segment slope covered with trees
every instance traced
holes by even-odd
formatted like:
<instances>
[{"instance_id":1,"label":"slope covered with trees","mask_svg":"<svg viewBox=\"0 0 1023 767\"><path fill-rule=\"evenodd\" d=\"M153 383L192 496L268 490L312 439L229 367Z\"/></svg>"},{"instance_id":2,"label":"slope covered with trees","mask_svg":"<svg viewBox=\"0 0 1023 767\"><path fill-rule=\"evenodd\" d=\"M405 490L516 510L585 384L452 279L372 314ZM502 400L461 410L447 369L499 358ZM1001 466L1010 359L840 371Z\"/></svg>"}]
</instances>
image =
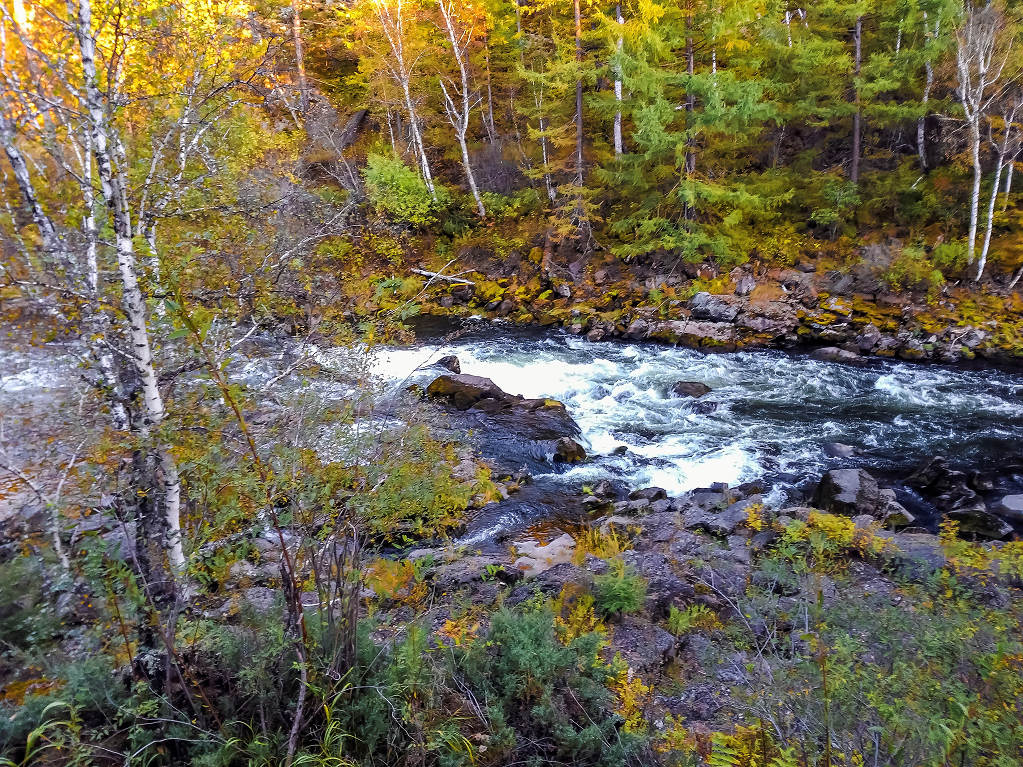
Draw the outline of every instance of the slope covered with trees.
<instances>
[{"instance_id":1,"label":"slope covered with trees","mask_svg":"<svg viewBox=\"0 0 1023 767\"><path fill-rule=\"evenodd\" d=\"M445 398L403 382L384 388L373 372L378 344L409 339L406 321L418 312L486 313L586 332L723 348L830 341L904 359L1023 356L1021 196L1016 164L1023 159L1023 20L1016 3L919 0L795 3L748 1L449 0L0 0L0 403L0 765L721 765L1012 765L1021 759L1020 543L983 544L958 534L1010 538L1011 525L986 513L987 475L937 471L926 486L974 506L933 533L892 534L887 519L856 521L803 507L768 510L752 487L670 499L657 489L581 487L562 570L533 568L523 552L456 550L450 540L474 515L527 486L530 476L483 461L457 419L469 403L542 428L556 461L584 459L577 428L561 402L510 396L483 378Z\"/></svg>"}]
</instances>

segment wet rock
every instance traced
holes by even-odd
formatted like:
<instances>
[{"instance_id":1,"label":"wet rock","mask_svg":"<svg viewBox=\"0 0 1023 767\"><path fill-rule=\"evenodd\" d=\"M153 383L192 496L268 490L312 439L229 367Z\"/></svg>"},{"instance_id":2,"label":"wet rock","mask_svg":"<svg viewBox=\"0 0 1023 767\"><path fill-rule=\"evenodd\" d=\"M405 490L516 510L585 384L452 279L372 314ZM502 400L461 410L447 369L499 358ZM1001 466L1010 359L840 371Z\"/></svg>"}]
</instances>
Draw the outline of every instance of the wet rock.
<instances>
[{"instance_id":1,"label":"wet rock","mask_svg":"<svg viewBox=\"0 0 1023 767\"><path fill-rule=\"evenodd\" d=\"M1017 494L1003 496L1000 500L993 505L993 512L1004 518L1017 522L1023 522L1023 494Z\"/></svg>"},{"instance_id":2,"label":"wet rock","mask_svg":"<svg viewBox=\"0 0 1023 767\"><path fill-rule=\"evenodd\" d=\"M577 441L570 437L566 436L557 440L555 444L554 461L562 463L572 463L585 460L586 456L586 451Z\"/></svg>"},{"instance_id":3,"label":"wet rock","mask_svg":"<svg viewBox=\"0 0 1023 767\"><path fill-rule=\"evenodd\" d=\"M649 621L635 616L626 616L615 628L610 644L612 652L619 653L633 671L640 673L656 670L674 657L675 639L673 635Z\"/></svg>"},{"instance_id":4,"label":"wet rock","mask_svg":"<svg viewBox=\"0 0 1023 767\"><path fill-rule=\"evenodd\" d=\"M842 458L850 458L856 455L858 451L855 447L842 443L834 442L824 443L822 450L825 454L831 457Z\"/></svg>"},{"instance_id":5,"label":"wet rock","mask_svg":"<svg viewBox=\"0 0 1023 767\"><path fill-rule=\"evenodd\" d=\"M752 275L744 274L738 280L734 291L737 296L746 296L753 292L756 287L756 282Z\"/></svg>"},{"instance_id":6,"label":"wet rock","mask_svg":"<svg viewBox=\"0 0 1023 767\"><path fill-rule=\"evenodd\" d=\"M436 366L457 374L461 373L460 361L458 357L454 355L447 355L436 361Z\"/></svg>"},{"instance_id":7,"label":"wet rock","mask_svg":"<svg viewBox=\"0 0 1023 767\"><path fill-rule=\"evenodd\" d=\"M629 495L629 499L634 501L640 499L644 499L650 502L662 500L667 498L667 494L664 489L656 487L649 487L632 491Z\"/></svg>"},{"instance_id":8,"label":"wet rock","mask_svg":"<svg viewBox=\"0 0 1023 767\"><path fill-rule=\"evenodd\" d=\"M700 292L693 296L689 303L689 307L695 319L729 323L734 322L739 312L739 308L732 297L714 296L706 292Z\"/></svg>"},{"instance_id":9,"label":"wet rock","mask_svg":"<svg viewBox=\"0 0 1023 767\"><path fill-rule=\"evenodd\" d=\"M670 390L673 395L680 397L686 397L699 398L704 396L712 391L710 387L703 383L690 381L680 381L673 385Z\"/></svg>"},{"instance_id":10,"label":"wet rock","mask_svg":"<svg viewBox=\"0 0 1023 767\"><path fill-rule=\"evenodd\" d=\"M960 512L967 525L972 524L968 520L972 512L978 512L976 523L979 527L993 529L989 524L987 509L982 499L970 485L969 476L964 472L949 468L945 457L937 456L923 464L905 480L906 484L916 489L939 510L946 512Z\"/></svg>"},{"instance_id":11,"label":"wet rock","mask_svg":"<svg viewBox=\"0 0 1023 767\"><path fill-rule=\"evenodd\" d=\"M799 271L805 273L812 273L817 271L817 267L813 264L805 261L801 261L795 264L795 268Z\"/></svg>"},{"instance_id":12,"label":"wet rock","mask_svg":"<svg viewBox=\"0 0 1023 767\"><path fill-rule=\"evenodd\" d=\"M1005 520L980 508L959 508L946 512L945 517L958 523L960 534L985 538L996 540L1004 538L1012 534L1013 530L1012 526Z\"/></svg>"},{"instance_id":13,"label":"wet rock","mask_svg":"<svg viewBox=\"0 0 1023 767\"><path fill-rule=\"evenodd\" d=\"M824 347L814 350L810 356L815 360L848 364L863 364L863 359L857 353L838 347L833 346L829 347Z\"/></svg>"},{"instance_id":14,"label":"wet rock","mask_svg":"<svg viewBox=\"0 0 1023 767\"><path fill-rule=\"evenodd\" d=\"M511 397L497 386L491 379L479 376L464 374L441 375L427 386L427 393L429 397L446 399L458 409L465 410L486 397L501 402Z\"/></svg>"},{"instance_id":15,"label":"wet rock","mask_svg":"<svg viewBox=\"0 0 1023 767\"><path fill-rule=\"evenodd\" d=\"M828 472L823 476L817 488L814 498L815 505L824 510L850 516L862 513L874 515L878 511L881 501L879 490L876 480L868 473L861 469L836 469Z\"/></svg>"},{"instance_id":16,"label":"wet rock","mask_svg":"<svg viewBox=\"0 0 1023 767\"><path fill-rule=\"evenodd\" d=\"M599 498L606 499L613 499L619 496L613 483L608 480L601 480L594 485L592 489L593 495Z\"/></svg>"}]
</instances>

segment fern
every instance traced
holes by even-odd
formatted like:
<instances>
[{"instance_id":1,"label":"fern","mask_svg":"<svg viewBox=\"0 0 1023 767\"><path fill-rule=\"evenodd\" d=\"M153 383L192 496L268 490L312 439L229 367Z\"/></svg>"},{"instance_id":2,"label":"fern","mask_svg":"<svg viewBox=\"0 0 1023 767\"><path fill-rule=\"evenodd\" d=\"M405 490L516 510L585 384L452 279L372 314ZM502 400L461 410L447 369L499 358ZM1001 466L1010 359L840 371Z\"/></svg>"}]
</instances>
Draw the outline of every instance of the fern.
<instances>
[{"instance_id":1,"label":"fern","mask_svg":"<svg viewBox=\"0 0 1023 767\"><path fill-rule=\"evenodd\" d=\"M739 752L729 743L731 739L726 735L722 733L714 733L712 736L712 750L708 760L708 767L741 767L741 760Z\"/></svg>"}]
</instances>

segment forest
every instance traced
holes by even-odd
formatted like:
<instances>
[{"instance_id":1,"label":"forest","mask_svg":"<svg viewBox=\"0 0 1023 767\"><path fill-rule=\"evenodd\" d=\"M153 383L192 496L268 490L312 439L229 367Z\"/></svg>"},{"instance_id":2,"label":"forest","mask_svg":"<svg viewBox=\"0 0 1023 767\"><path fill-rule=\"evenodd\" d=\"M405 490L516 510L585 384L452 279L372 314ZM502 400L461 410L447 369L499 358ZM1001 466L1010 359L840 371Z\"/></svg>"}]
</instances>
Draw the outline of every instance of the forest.
<instances>
[{"instance_id":1,"label":"forest","mask_svg":"<svg viewBox=\"0 0 1023 767\"><path fill-rule=\"evenodd\" d=\"M1023 183L1023 5L1011 0L323 0L0 0L0 767L51 765L426 767L549 765L712 767L1015 767L1023 755Z\"/></svg>"}]
</instances>

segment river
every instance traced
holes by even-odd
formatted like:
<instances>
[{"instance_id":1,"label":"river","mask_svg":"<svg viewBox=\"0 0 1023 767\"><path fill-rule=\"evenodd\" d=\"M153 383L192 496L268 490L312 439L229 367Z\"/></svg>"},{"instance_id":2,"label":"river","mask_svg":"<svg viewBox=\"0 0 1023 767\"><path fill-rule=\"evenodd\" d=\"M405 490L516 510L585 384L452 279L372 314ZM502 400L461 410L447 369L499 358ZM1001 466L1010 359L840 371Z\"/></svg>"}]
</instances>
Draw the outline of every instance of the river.
<instances>
[{"instance_id":1,"label":"river","mask_svg":"<svg viewBox=\"0 0 1023 767\"><path fill-rule=\"evenodd\" d=\"M454 340L442 336L447 326L424 322L419 331L420 343L416 348L381 350L376 371L390 380L428 380L439 373L422 367L446 354L459 356L462 372L488 377L506 391L528 397L551 397L561 400L580 427L590 460L568 468L551 466L545 480L577 485L610 476L634 487L659 486L673 495L715 482L762 484L768 500L775 503L798 499L830 467L861 466L894 485L923 460L942 454L960 468L992 468L1010 456L1023 454L1023 373L992 368L967 369L876 359L857 366L818 361L806 355L763 350L729 353L708 353L687 348L613 342L594 343L560 330L521 329L507 324L469 323ZM670 388L679 381L704 382L712 391L699 399L671 395ZM853 446L858 453L852 458L829 457L823 446L835 442ZM998 479L1001 491L1018 493L1023 477L1003 476ZM908 504L919 506L906 488L897 488Z\"/></svg>"}]
</instances>

